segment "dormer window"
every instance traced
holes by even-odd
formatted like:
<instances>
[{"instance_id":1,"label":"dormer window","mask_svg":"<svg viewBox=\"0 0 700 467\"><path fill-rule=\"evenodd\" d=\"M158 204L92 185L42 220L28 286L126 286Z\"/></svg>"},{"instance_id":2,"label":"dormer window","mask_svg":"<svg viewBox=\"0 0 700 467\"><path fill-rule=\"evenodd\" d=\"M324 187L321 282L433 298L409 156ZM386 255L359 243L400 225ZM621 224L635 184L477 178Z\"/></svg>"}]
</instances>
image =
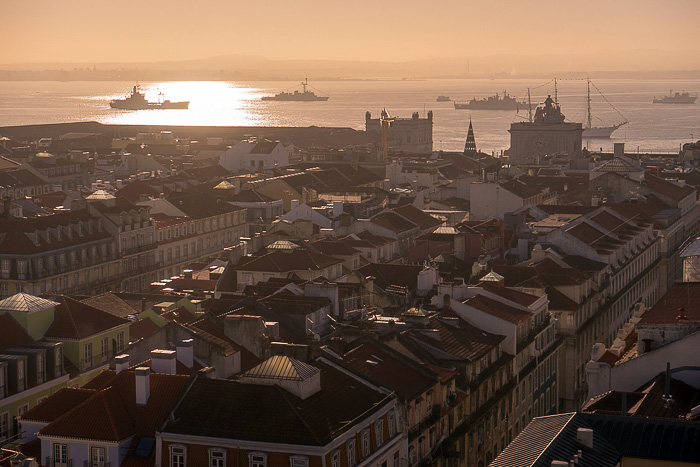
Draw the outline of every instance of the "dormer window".
<instances>
[{"instance_id":1,"label":"dormer window","mask_svg":"<svg viewBox=\"0 0 700 467\"><path fill-rule=\"evenodd\" d=\"M367 430L363 430L362 435L362 448L363 458L368 456L370 453L370 434L368 428Z\"/></svg>"},{"instance_id":2,"label":"dormer window","mask_svg":"<svg viewBox=\"0 0 700 467\"><path fill-rule=\"evenodd\" d=\"M267 459L267 454L260 452L250 452L249 455L249 467L266 467Z\"/></svg>"},{"instance_id":3,"label":"dormer window","mask_svg":"<svg viewBox=\"0 0 700 467\"><path fill-rule=\"evenodd\" d=\"M294 455L290 456L290 467L308 467L309 465L309 461L308 457L299 455ZM332 466L335 467L335 465Z\"/></svg>"},{"instance_id":4,"label":"dormer window","mask_svg":"<svg viewBox=\"0 0 700 467\"><path fill-rule=\"evenodd\" d=\"M210 448L209 451L209 467L225 467L226 463L226 453L225 449L221 448Z\"/></svg>"},{"instance_id":5,"label":"dormer window","mask_svg":"<svg viewBox=\"0 0 700 467\"><path fill-rule=\"evenodd\" d=\"M177 445L170 445L170 467L186 467L186 454L187 454L185 446Z\"/></svg>"},{"instance_id":6,"label":"dormer window","mask_svg":"<svg viewBox=\"0 0 700 467\"><path fill-rule=\"evenodd\" d=\"M383 444L384 440L383 424L383 419L379 419L375 424L375 438L376 444L377 446L381 446Z\"/></svg>"},{"instance_id":7,"label":"dormer window","mask_svg":"<svg viewBox=\"0 0 700 467\"><path fill-rule=\"evenodd\" d=\"M355 456L356 444L355 439L352 439L347 442L346 449L347 453L348 465L349 467L353 467L356 463L356 454Z\"/></svg>"}]
</instances>

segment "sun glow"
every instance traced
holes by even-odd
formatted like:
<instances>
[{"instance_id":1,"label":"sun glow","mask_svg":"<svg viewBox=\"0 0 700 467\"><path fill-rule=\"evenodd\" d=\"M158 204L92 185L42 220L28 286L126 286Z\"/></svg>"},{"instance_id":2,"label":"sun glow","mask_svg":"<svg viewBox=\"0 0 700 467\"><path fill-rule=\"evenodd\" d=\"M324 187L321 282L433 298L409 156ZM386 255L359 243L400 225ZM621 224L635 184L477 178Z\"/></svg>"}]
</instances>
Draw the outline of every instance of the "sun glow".
<instances>
[{"instance_id":1,"label":"sun glow","mask_svg":"<svg viewBox=\"0 0 700 467\"><path fill-rule=\"evenodd\" d=\"M139 86L149 101L169 100L173 102L190 100L189 109L156 109L132 111L117 110L102 122L113 124L154 125L211 126L249 126L272 125L276 123L261 111L263 104L260 98L265 94L259 89L229 82L203 81L186 81L182 82L165 82L139 83ZM122 97L126 92L104 97L107 101Z\"/></svg>"}]
</instances>

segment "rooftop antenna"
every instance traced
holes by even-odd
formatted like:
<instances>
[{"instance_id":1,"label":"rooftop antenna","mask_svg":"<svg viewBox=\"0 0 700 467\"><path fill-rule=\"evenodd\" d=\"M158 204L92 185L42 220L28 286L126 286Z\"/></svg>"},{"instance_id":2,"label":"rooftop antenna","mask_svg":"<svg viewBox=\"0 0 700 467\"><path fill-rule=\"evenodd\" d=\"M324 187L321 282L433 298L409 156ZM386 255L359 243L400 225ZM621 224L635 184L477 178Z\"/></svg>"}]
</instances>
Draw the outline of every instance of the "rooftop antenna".
<instances>
[{"instance_id":1,"label":"rooftop antenna","mask_svg":"<svg viewBox=\"0 0 700 467\"><path fill-rule=\"evenodd\" d=\"M554 79L554 86L555 98L554 100L557 105L558 103L558 96L557 85L557 81L555 77Z\"/></svg>"},{"instance_id":2,"label":"rooftop antenna","mask_svg":"<svg viewBox=\"0 0 700 467\"><path fill-rule=\"evenodd\" d=\"M532 111L531 98L530 89L528 86L528 120L531 124L533 120L532 115Z\"/></svg>"}]
</instances>

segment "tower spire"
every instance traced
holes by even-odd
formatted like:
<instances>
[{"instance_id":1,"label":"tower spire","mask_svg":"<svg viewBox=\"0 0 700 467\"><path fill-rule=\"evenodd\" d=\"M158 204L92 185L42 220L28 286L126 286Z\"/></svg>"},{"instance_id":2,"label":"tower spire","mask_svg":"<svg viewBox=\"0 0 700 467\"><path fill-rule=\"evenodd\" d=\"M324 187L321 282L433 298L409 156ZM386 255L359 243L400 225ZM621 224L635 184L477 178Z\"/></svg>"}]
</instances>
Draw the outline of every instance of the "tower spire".
<instances>
[{"instance_id":1,"label":"tower spire","mask_svg":"<svg viewBox=\"0 0 700 467\"><path fill-rule=\"evenodd\" d=\"M475 142L474 133L472 124L471 117L470 117L468 133L463 154L470 157L475 157L477 153L477 148Z\"/></svg>"}]
</instances>

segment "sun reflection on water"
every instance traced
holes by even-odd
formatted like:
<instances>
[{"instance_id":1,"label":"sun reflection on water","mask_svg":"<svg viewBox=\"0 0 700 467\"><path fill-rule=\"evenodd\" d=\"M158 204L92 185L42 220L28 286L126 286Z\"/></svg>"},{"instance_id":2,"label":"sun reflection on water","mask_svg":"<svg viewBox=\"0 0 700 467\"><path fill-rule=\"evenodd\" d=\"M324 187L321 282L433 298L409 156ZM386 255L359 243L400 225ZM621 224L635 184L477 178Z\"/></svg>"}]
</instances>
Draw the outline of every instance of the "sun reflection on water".
<instances>
[{"instance_id":1,"label":"sun reflection on water","mask_svg":"<svg viewBox=\"0 0 700 467\"><path fill-rule=\"evenodd\" d=\"M274 118L261 112L261 97L266 94L259 89L229 82L203 81L182 81L172 82L138 83L148 101L157 101L162 98L175 102L180 101L190 101L189 109L155 109L131 111L127 110L115 110L113 114L106 116L101 122L113 124L214 126L226 125L237 126L258 126L275 125ZM106 96L108 100L122 98L128 91Z\"/></svg>"}]
</instances>

